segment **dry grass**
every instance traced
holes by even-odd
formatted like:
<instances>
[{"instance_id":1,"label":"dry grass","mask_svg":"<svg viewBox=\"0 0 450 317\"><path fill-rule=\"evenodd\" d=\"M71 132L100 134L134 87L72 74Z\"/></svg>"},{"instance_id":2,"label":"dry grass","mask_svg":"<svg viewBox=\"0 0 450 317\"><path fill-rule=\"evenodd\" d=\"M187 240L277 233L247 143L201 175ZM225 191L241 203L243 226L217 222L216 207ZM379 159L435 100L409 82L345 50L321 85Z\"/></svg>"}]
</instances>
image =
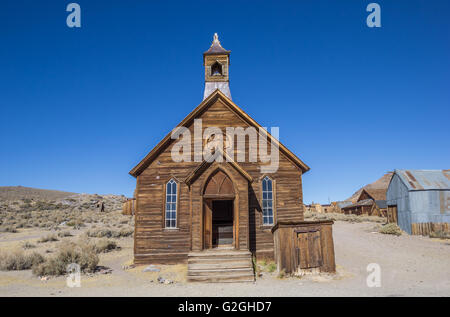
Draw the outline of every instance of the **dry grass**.
<instances>
[{"instance_id":1,"label":"dry grass","mask_svg":"<svg viewBox=\"0 0 450 317\"><path fill-rule=\"evenodd\" d=\"M91 244L93 248L96 253L104 253L109 252L116 249L120 249L120 248L115 241L105 239L101 239L101 240L91 242Z\"/></svg>"},{"instance_id":2,"label":"dry grass","mask_svg":"<svg viewBox=\"0 0 450 317\"><path fill-rule=\"evenodd\" d=\"M102 237L111 238L116 238L127 237L132 235L134 231L132 228L125 228L118 230L120 231L110 229L108 228L95 228L88 231L87 234L90 237L104 238Z\"/></svg>"},{"instance_id":3,"label":"dry grass","mask_svg":"<svg viewBox=\"0 0 450 317\"><path fill-rule=\"evenodd\" d=\"M60 246L56 255L48 258L42 263L38 265L33 265L32 270L34 274L39 276L58 275L63 275L67 273L67 266L72 263L79 264L81 272L89 273L94 272L99 261L97 254L93 246L83 241L79 241L78 243L70 242L63 242Z\"/></svg>"},{"instance_id":4,"label":"dry grass","mask_svg":"<svg viewBox=\"0 0 450 317\"><path fill-rule=\"evenodd\" d=\"M37 242L40 243L52 242L59 241L55 234L50 234L40 238Z\"/></svg>"},{"instance_id":5,"label":"dry grass","mask_svg":"<svg viewBox=\"0 0 450 317\"><path fill-rule=\"evenodd\" d=\"M394 223L390 223L380 227L379 232L383 234L389 234L399 236L402 234L402 230L399 228L397 224Z\"/></svg>"},{"instance_id":6,"label":"dry grass","mask_svg":"<svg viewBox=\"0 0 450 317\"><path fill-rule=\"evenodd\" d=\"M44 257L38 253L34 252L30 254L26 254L21 250L17 250L10 253L0 253L0 270L26 270L31 268L36 265L38 265L44 262Z\"/></svg>"},{"instance_id":7,"label":"dry grass","mask_svg":"<svg viewBox=\"0 0 450 317\"><path fill-rule=\"evenodd\" d=\"M434 231L429 234L430 238L446 239L450 239L450 234L449 232L441 231Z\"/></svg>"},{"instance_id":8,"label":"dry grass","mask_svg":"<svg viewBox=\"0 0 450 317\"><path fill-rule=\"evenodd\" d=\"M22 244L22 248L26 250L27 249L37 248L36 247L36 246L28 241L27 241Z\"/></svg>"},{"instance_id":9,"label":"dry grass","mask_svg":"<svg viewBox=\"0 0 450 317\"><path fill-rule=\"evenodd\" d=\"M386 218L382 217L375 216L357 215L349 215L337 213L321 213L309 212L305 212L304 215L305 220L323 220L344 221L356 223L365 222L386 223Z\"/></svg>"},{"instance_id":10,"label":"dry grass","mask_svg":"<svg viewBox=\"0 0 450 317\"><path fill-rule=\"evenodd\" d=\"M265 272L272 273L276 271L277 267L277 266L274 261L271 261L263 259L263 260L257 262L257 272Z\"/></svg>"}]
</instances>

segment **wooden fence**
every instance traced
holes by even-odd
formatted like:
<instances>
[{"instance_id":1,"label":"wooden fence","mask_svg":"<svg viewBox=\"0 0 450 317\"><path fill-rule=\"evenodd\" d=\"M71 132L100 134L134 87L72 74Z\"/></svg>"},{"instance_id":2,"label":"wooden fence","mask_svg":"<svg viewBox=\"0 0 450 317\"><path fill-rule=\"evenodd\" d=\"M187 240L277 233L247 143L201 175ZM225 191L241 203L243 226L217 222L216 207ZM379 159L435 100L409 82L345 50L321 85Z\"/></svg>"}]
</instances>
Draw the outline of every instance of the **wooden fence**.
<instances>
[{"instance_id":1,"label":"wooden fence","mask_svg":"<svg viewBox=\"0 0 450 317\"><path fill-rule=\"evenodd\" d=\"M450 233L449 228L449 223L433 223L429 222L427 223L413 223L411 226L411 233L414 235L422 235L427 236L431 234L429 233L436 232L445 232Z\"/></svg>"}]
</instances>

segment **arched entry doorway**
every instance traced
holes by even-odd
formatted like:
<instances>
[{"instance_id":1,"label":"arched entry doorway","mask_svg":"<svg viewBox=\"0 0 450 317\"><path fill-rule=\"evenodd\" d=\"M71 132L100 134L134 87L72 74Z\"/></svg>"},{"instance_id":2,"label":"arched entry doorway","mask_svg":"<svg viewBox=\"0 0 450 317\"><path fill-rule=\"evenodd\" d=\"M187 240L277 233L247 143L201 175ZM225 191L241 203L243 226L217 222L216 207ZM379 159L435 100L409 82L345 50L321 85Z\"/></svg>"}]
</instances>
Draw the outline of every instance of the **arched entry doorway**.
<instances>
[{"instance_id":1,"label":"arched entry doorway","mask_svg":"<svg viewBox=\"0 0 450 317\"><path fill-rule=\"evenodd\" d=\"M235 202L236 198L233 183L229 176L223 170L219 169L210 175L205 185L203 193L203 249L218 248L233 248L236 244L236 231L238 218L236 214Z\"/></svg>"}]
</instances>

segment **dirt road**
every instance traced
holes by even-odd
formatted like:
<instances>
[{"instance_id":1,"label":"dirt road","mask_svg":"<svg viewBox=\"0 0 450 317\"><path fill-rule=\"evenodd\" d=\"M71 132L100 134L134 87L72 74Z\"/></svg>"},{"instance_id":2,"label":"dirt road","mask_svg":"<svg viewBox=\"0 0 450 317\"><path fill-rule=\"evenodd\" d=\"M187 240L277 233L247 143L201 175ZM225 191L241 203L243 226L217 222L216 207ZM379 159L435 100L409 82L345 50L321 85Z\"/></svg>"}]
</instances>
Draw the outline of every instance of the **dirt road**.
<instances>
[{"instance_id":1,"label":"dirt road","mask_svg":"<svg viewBox=\"0 0 450 317\"><path fill-rule=\"evenodd\" d=\"M198 284L181 282L169 285L159 284L155 278L159 273L143 273L143 266L123 271L122 266L132 258L132 238L127 242L119 252L112 252L103 257L100 264L113 268L113 273L105 275L83 276L81 288L70 288L66 286L65 277L53 278L47 281L42 281L32 276L30 271L12 272L0 272L0 296L450 296L450 242L423 237L403 235L399 237L377 233L373 233L374 223L358 223L336 222L333 228L338 273L334 276L319 276L313 277L277 279L275 274L266 273L254 283L232 284ZM366 281L368 275L367 266L371 263L377 263L381 270L381 287L368 287Z\"/></svg>"}]
</instances>

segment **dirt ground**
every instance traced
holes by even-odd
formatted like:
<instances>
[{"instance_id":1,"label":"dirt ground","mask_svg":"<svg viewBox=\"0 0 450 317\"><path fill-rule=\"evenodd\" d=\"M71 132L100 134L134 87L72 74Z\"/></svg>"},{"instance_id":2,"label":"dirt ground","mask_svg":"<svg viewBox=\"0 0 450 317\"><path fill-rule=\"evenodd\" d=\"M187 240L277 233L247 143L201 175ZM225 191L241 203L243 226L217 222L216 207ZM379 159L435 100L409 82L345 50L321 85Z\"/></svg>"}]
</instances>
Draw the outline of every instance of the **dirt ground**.
<instances>
[{"instance_id":1,"label":"dirt ground","mask_svg":"<svg viewBox=\"0 0 450 317\"><path fill-rule=\"evenodd\" d=\"M131 264L133 239L129 237L116 240L122 249L100 255L100 264L113 270L111 274L82 274L81 287L73 288L66 286L66 277L60 277L44 280L32 275L31 271L0 271L0 296L189 296L450 296L450 242L424 237L403 235L399 236L385 235L375 232L376 223L353 223L337 221L333 227L337 269L337 274L278 279L276 273L265 273L253 283L210 284L206 283L185 283L186 265L160 266L162 272L143 272L144 266L129 268L124 267ZM17 233L1 233L0 238L0 249L6 250L26 241L34 242L49 232L32 229ZM381 269L381 287L368 287L366 279L369 274L366 266L371 263L378 263ZM168 285L158 283L157 279L160 275L176 282Z\"/></svg>"}]
</instances>

